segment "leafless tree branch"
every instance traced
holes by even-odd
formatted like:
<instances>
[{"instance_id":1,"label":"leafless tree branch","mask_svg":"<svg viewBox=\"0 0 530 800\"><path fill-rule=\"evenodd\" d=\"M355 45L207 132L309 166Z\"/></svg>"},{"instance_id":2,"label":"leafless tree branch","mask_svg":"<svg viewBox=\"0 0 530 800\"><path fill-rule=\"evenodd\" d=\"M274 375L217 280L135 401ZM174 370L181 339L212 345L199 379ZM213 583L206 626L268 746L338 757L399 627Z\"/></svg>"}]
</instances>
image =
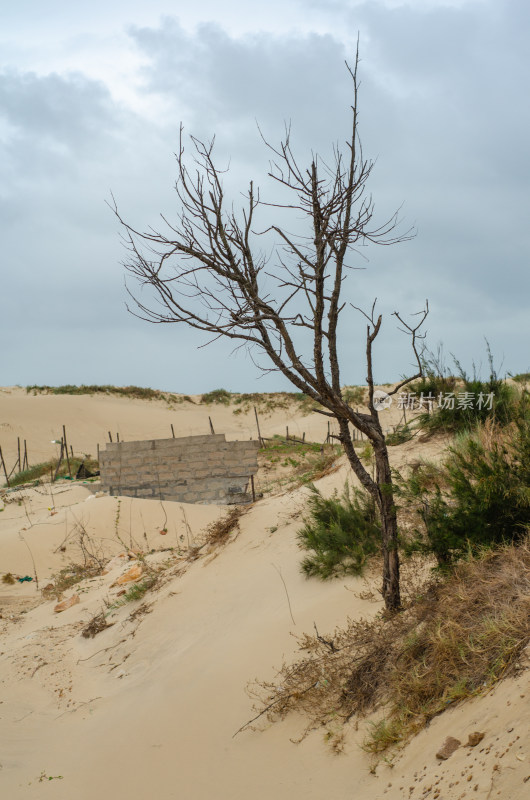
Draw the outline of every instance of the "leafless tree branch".
<instances>
[{"instance_id":1,"label":"leafless tree branch","mask_svg":"<svg viewBox=\"0 0 530 800\"><path fill-rule=\"evenodd\" d=\"M353 87L351 132L343 152L336 144L329 164L314 154L307 168L301 166L293 151L290 123L278 145L271 145L258 126L259 135L270 152L269 178L291 196L287 204L265 202L251 180L238 210L226 202L223 184L224 170L214 160L214 139L205 142L190 136L192 153L185 153L183 129L180 129L175 188L181 208L174 223L162 215L163 229L137 230L122 218L113 195L110 207L120 223L127 256L123 262L127 275L136 282L137 290L127 286L130 312L152 323L183 323L210 336L209 342L223 336L266 356L270 365L316 403L319 413L334 417L339 423L339 437L354 472L374 498L381 516L384 560L383 591L387 608L399 608L399 563L397 555L397 526L392 495L392 481L384 435L374 401L372 346L382 327L382 315L375 316L375 302L367 318L365 357L367 366L368 414L353 409L343 400L338 350L340 317L346 306L342 294L349 265L347 259L367 244L391 245L411 239L413 230L400 231L399 209L384 222L375 221L375 204L366 187L375 163L364 157L358 130L359 48L352 66L346 64ZM266 205L303 215L309 224L303 235L289 231L282 223L258 230L257 214ZM397 320L409 337L419 373L401 382L391 394L421 374L420 329L428 313L427 304L417 323L409 326L396 311ZM356 454L350 428L360 430L373 444L376 466L375 478L369 474ZM262 236L275 237L273 256L266 257L258 244ZM311 353L307 353L307 338L311 339Z\"/></svg>"}]
</instances>

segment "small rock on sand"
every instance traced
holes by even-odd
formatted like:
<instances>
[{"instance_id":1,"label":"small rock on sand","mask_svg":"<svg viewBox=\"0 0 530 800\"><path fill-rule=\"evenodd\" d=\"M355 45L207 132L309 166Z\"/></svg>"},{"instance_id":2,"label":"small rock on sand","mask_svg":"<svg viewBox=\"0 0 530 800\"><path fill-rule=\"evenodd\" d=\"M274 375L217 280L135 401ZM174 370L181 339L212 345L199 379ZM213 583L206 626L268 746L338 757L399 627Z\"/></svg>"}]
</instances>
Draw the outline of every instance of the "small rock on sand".
<instances>
[{"instance_id":1,"label":"small rock on sand","mask_svg":"<svg viewBox=\"0 0 530 800\"><path fill-rule=\"evenodd\" d=\"M74 605L78 604L80 601L79 595L75 594L70 597L60 602L54 607L54 611L57 613L63 612Z\"/></svg>"},{"instance_id":2,"label":"small rock on sand","mask_svg":"<svg viewBox=\"0 0 530 800\"><path fill-rule=\"evenodd\" d=\"M143 568L141 564L135 564L126 572L117 579L115 583L117 585L121 585L128 582L134 581L141 577L143 572Z\"/></svg>"},{"instance_id":3,"label":"small rock on sand","mask_svg":"<svg viewBox=\"0 0 530 800\"><path fill-rule=\"evenodd\" d=\"M461 744L459 740L449 735L445 740L440 748L436 754L436 758L441 760L445 760L449 758L455 750L459 748Z\"/></svg>"},{"instance_id":4,"label":"small rock on sand","mask_svg":"<svg viewBox=\"0 0 530 800\"><path fill-rule=\"evenodd\" d=\"M476 731L469 734L468 739L466 746L470 747L474 747L481 742L485 735L485 733Z\"/></svg>"}]
</instances>

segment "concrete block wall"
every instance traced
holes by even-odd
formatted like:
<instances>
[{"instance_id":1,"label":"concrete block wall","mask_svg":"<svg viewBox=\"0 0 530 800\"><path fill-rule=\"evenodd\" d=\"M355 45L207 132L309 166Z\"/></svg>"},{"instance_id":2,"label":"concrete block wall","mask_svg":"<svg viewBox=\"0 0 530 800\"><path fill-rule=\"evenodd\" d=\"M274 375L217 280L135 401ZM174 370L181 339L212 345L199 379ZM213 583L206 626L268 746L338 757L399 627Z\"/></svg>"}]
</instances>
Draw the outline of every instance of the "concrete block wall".
<instances>
[{"instance_id":1,"label":"concrete block wall","mask_svg":"<svg viewBox=\"0 0 530 800\"><path fill-rule=\"evenodd\" d=\"M102 489L112 494L202 504L230 504L250 502L252 498L249 489L250 476L256 473L258 468L257 459L258 441L226 441L224 434L209 435L131 442L107 443L105 450L100 450L99 459Z\"/></svg>"}]
</instances>

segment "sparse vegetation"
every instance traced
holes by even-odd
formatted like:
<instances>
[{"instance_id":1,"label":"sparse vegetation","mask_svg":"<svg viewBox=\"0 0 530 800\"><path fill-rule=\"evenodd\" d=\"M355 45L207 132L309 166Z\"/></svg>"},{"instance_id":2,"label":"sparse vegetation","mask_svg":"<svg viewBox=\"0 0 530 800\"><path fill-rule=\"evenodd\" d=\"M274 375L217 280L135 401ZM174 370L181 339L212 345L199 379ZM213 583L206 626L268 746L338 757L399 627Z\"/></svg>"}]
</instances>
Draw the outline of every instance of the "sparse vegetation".
<instances>
[{"instance_id":1,"label":"sparse vegetation","mask_svg":"<svg viewBox=\"0 0 530 800\"><path fill-rule=\"evenodd\" d=\"M312 400L302 393L286 392L260 393L233 393L223 389L217 389L201 395L201 402L205 404L218 404L235 406L232 412L236 415L252 412L254 407L262 414L269 414L277 410L288 410L293 404L297 406L297 412L305 414L309 413L315 404Z\"/></svg>"},{"instance_id":2,"label":"sparse vegetation","mask_svg":"<svg viewBox=\"0 0 530 800\"><path fill-rule=\"evenodd\" d=\"M16 581L15 577L12 573L8 572L9 573L4 573L2 577L2 583L6 584L7 585L12 585L16 583Z\"/></svg>"},{"instance_id":3,"label":"sparse vegetation","mask_svg":"<svg viewBox=\"0 0 530 800\"><path fill-rule=\"evenodd\" d=\"M301 569L308 576L326 579L347 574L361 575L369 557L380 552L381 531L374 502L366 493L351 487L347 482L340 497L336 492L329 498L324 498L313 484L309 488L311 493L308 500L309 513L302 528L297 533L298 543L301 548L312 553L303 559Z\"/></svg>"},{"instance_id":4,"label":"sparse vegetation","mask_svg":"<svg viewBox=\"0 0 530 800\"><path fill-rule=\"evenodd\" d=\"M519 383L529 383L530 381L530 372L526 372L524 373L520 373L513 376L512 377L513 380Z\"/></svg>"},{"instance_id":5,"label":"sparse vegetation","mask_svg":"<svg viewBox=\"0 0 530 800\"><path fill-rule=\"evenodd\" d=\"M57 459L53 459L34 465L13 475L9 479L10 488L32 482L38 482L43 478L50 478L51 471L55 475L57 464ZM70 456L69 460L72 476L74 478L81 464L85 465L86 469L92 472L97 471L99 467L97 460L88 458L82 458L75 456ZM68 476L68 463L64 458L58 470L57 478L64 478Z\"/></svg>"},{"instance_id":6,"label":"sparse vegetation","mask_svg":"<svg viewBox=\"0 0 530 800\"><path fill-rule=\"evenodd\" d=\"M43 770L38 778L39 783L45 781L59 780L63 779L63 775L49 776Z\"/></svg>"},{"instance_id":7,"label":"sparse vegetation","mask_svg":"<svg viewBox=\"0 0 530 800\"><path fill-rule=\"evenodd\" d=\"M63 385L55 387L46 385L33 385L25 387L28 394L81 395L91 395L98 394L117 395L135 399L152 400L161 400L174 402L177 399L172 394L153 389L147 387L131 386L120 387L111 385Z\"/></svg>"},{"instance_id":8,"label":"sparse vegetation","mask_svg":"<svg viewBox=\"0 0 530 800\"><path fill-rule=\"evenodd\" d=\"M85 579L94 577L100 574L101 570L100 565L93 563L89 565L70 564L61 569L58 573L52 576L52 582L49 588L43 589L43 595L54 597L59 600L66 591Z\"/></svg>"},{"instance_id":9,"label":"sparse vegetation","mask_svg":"<svg viewBox=\"0 0 530 800\"><path fill-rule=\"evenodd\" d=\"M342 448L338 445L321 445L317 443L288 440L278 435L267 441L265 446L260 449L259 454L260 470L271 475L271 481L262 490L267 491L274 488L289 489L312 482L338 469L338 459L342 453Z\"/></svg>"},{"instance_id":10,"label":"sparse vegetation","mask_svg":"<svg viewBox=\"0 0 530 800\"><path fill-rule=\"evenodd\" d=\"M262 414L269 414L277 410L289 410L293 405L297 406L296 411L304 415L309 414L315 405L314 401L302 393L298 392L277 392L275 393L252 393L234 394L232 397L233 403L238 407L233 410L234 414L248 413L252 411L254 407Z\"/></svg>"},{"instance_id":11,"label":"sparse vegetation","mask_svg":"<svg viewBox=\"0 0 530 800\"><path fill-rule=\"evenodd\" d=\"M272 721L283 718L292 711L303 712L308 720L306 731L381 708L384 716L375 723L365 742L367 751L378 753L404 742L436 715L463 699L486 691L497 681L515 669L519 658L530 641L530 548L527 540L518 546L507 545L497 550L484 551L457 566L445 577L430 578L407 611L387 618L378 615L374 620L350 621L347 627L332 634L300 637L299 645L304 654L295 664L283 664L276 681L254 684L249 691L258 701L255 709Z\"/></svg>"}]
</instances>

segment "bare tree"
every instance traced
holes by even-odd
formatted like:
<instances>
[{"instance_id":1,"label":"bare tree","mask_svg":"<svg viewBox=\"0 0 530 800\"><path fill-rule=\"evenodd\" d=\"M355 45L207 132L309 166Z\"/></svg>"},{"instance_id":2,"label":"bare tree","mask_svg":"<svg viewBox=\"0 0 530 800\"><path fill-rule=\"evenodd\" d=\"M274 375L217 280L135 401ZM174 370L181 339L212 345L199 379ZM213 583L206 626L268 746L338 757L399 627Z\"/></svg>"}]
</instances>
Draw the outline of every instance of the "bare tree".
<instances>
[{"instance_id":1,"label":"bare tree","mask_svg":"<svg viewBox=\"0 0 530 800\"><path fill-rule=\"evenodd\" d=\"M314 400L320 412L338 420L339 437L352 469L378 506L382 526L383 578L382 593L388 610L400 608L398 532L389 459L374 392L372 349L383 319L375 314L375 303L367 317L366 346L368 413L355 412L342 397L338 351L338 322L347 305L342 295L348 267L347 258L364 244L390 245L410 239L414 232L398 233L398 212L381 225L374 224L374 202L365 189L374 162L364 159L358 132L358 52L353 70L347 65L353 84L352 128L344 153L335 145L331 166L314 155L308 168L301 168L293 152L289 127L278 148L263 140L272 154L269 176L289 194L290 203L266 204L251 180L241 210L237 212L225 200L221 170L214 164L213 144L190 136L194 151L191 169L185 158L182 126L176 159L178 171L176 190L181 205L178 219L172 224L162 215L165 233L151 228L141 233L123 220L115 203L112 207L122 226L129 255L123 266L142 286L151 289L151 299L147 301L128 290L136 305L132 313L152 323L182 323L212 335L213 339L223 336L265 353L274 369L282 373L296 388ZM263 205L277 205L280 215L301 211L308 225L306 235L292 234L283 225L274 225L256 234L256 214ZM427 306L419 315L417 324L409 325L396 313L402 328L409 336L417 365L416 374L401 381L391 395L422 374L418 348L419 330L428 312ZM351 425L370 439L375 458L375 475L371 476L354 450ZM275 235L274 264L259 250L256 237L264 234ZM303 356L309 339L312 354Z\"/></svg>"}]
</instances>

